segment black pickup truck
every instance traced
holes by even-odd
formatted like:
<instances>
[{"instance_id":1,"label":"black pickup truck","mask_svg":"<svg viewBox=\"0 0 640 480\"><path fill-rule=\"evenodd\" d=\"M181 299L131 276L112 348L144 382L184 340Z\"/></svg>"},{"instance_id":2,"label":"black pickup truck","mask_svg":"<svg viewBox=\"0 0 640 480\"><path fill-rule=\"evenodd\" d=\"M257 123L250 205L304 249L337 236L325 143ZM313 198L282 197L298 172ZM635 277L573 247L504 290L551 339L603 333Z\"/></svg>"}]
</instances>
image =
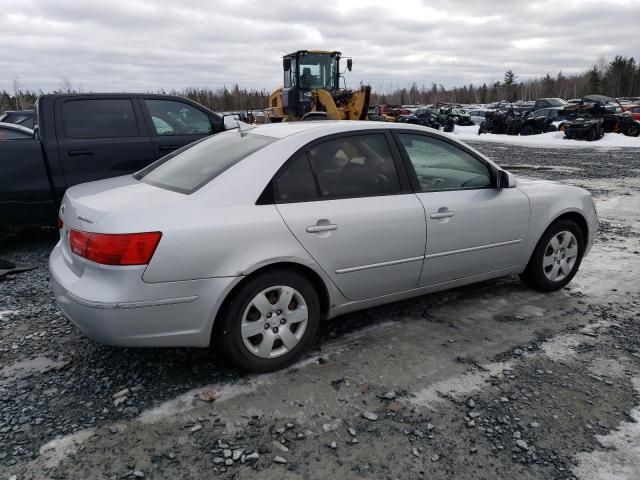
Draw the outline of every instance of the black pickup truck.
<instances>
[{"instance_id":1,"label":"black pickup truck","mask_svg":"<svg viewBox=\"0 0 640 480\"><path fill-rule=\"evenodd\" d=\"M188 99L176 96L152 94L123 94L54 94L41 96L36 103L36 115L35 134L33 138L0 141L0 233L30 226L55 225L57 207L67 188L80 183L132 173L176 149L201 138L224 130L224 117Z\"/></svg>"}]
</instances>

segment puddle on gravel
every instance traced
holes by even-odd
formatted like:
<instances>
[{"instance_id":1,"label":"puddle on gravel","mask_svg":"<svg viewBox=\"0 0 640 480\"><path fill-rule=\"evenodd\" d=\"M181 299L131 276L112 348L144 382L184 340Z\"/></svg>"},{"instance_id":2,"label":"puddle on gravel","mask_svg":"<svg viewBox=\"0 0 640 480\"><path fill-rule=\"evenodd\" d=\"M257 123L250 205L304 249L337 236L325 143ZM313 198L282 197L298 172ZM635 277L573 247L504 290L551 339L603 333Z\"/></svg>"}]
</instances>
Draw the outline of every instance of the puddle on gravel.
<instances>
[{"instance_id":1,"label":"puddle on gravel","mask_svg":"<svg viewBox=\"0 0 640 480\"><path fill-rule=\"evenodd\" d=\"M573 468L573 473L581 480L637 480L640 476L640 406L631 411L630 415L634 422L622 422L616 430L611 432L607 435L595 435L598 441L605 450L599 450L588 453L584 452L576 454L577 466ZM635 377L632 381L636 390L640 392L640 377Z\"/></svg>"},{"instance_id":2,"label":"puddle on gravel","mask_svg":"<svg viewBox=\"0 0 640 480\"><path fill-rule=\"evenodd\" d=\"M30 359L22 360L6 366L0 370L0 384L15 380L29 374L36 373L44 373L51 370L59 369L67 365L68 361L61 358L53 359L42 356L41 356Z\"/></svg>"}]
</instances>

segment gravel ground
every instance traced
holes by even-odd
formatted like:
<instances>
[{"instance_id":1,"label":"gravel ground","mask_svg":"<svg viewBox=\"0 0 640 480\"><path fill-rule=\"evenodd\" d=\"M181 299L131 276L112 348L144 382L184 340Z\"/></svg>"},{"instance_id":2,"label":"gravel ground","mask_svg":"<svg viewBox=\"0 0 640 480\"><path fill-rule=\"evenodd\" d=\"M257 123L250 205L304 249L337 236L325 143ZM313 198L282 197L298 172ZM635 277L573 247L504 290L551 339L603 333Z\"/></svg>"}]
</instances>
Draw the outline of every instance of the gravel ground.
<instances>
[{"instance_id":1,"label":"gravel ground","mask_svg":"<svg viewBox=\"0 0 640 480\"><path fill-rule=\"evenodd\" d=\"M637 426L640 382L640 151L532 148L479 143L472 145L517 174L561 180L588 188L594 195L602 224L596 244L573 282L561 292L545 295L527 289L514 276L353 313L323 324L313 351L291 369L262 376L242 374L213 352L195 349L122 349L99 346L79 334L56 309L47 286L46 258L57 238L50 232L7 241L0 246L0 257L38 264L37 269L0 280L0 478L206 478L430 478L497 478L550 479L640 478L640 430Z\"/></svg>"}]
</instances>

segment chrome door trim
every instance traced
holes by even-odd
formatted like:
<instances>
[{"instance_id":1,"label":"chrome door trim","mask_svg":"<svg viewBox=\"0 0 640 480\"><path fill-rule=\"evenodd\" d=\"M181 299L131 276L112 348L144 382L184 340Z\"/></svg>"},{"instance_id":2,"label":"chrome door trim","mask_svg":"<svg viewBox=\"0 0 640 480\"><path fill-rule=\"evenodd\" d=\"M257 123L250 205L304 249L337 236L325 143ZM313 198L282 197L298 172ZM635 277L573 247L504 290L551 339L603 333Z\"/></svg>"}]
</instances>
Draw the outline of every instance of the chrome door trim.
<instances>
[{"instance_id":1,"label":"chrome door trim","mask_svg":"<svg viewBox=\"0 0 640 480\"><path fill-rule=\"evenodd\" d=\"M396 265L418 261L422 261L424 258L424 256L417 256L419 257L414 257L396 260L378 263L347 268L335 270L335 274L341 274L355 272L370 269L389 266Z\"/></svg>"},{"instance_id":2,"label":"chrome door trim","mask_svg":"<svg viewBox=\"0 0 640 480\"><path fill-rule=\"evenodd\" d=\"M426 255L424 258L427 259L435 258L457 254L476 251L486 249L517 244L522 242L522 239L514 240L472 247L456 250L449 251Z\"/></svg>"}]
</instances>

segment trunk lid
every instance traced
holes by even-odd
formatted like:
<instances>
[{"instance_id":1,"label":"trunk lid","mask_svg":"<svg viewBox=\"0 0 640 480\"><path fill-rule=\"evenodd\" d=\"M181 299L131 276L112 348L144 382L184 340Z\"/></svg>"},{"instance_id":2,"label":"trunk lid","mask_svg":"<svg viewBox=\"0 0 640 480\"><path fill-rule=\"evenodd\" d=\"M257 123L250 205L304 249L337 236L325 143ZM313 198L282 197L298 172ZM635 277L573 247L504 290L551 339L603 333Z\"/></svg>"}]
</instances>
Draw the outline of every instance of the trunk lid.
<instances>
[{"instance_id":1,"label":"trunk lid","mask_svg":"<svg viewBox=\"0 0 640 480\"><path fill-rule=\"evenodd\" d=\"M164 206L186 200L188 196L140 182L131 176L124 176L78 185L68 189L61 204L60 211L63 226L60 232L63 255L67 264L78 276L82 275L88 261L73 254L70 247L70 229L88 232L107 233L138 233L158 229L149 227L148 223L135 220L148 217L144 212L161 210ZM110 220L105 223L107 216Z\"/></svg>"}]
</instances>

